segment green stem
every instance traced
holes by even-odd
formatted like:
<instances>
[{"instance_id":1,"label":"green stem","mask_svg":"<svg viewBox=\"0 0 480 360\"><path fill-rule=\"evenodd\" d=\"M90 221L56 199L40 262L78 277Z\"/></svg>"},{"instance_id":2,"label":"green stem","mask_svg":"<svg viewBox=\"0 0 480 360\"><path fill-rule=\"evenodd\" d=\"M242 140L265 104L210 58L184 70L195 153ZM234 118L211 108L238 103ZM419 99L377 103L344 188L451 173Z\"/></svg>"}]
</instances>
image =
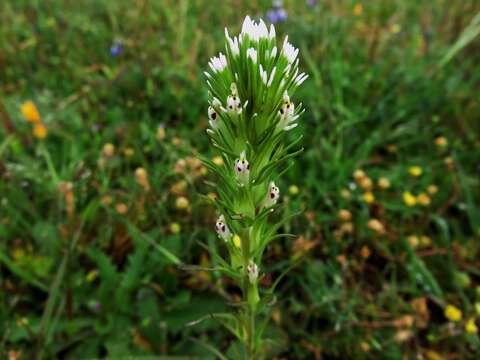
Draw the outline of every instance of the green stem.
<instances>
[{"instance_id":1,"label":"green stem","mask_svg":"<svg viewBox=\"0 0 480 360\"><path fill-rule=\"evenodd\" d=\"M255 358L255 351L256 353L255 344L255 306L251 302L252 295L252 291L257 290L249 283L248 278L245 281L245 298L247 304L245 314L245 329L246 333L245 340L245 357L247 360L251 360Z\"/></svg>"},{"instance_id":2,"label":"green stem","mask_svg":"<svg viewBox=\"0 0 480 360\"><path fill-rule=\"evenodd\" d=\"M55 187L57 187L59 183L59 179L49 152L44 143L43 142L39 144L40 148L40 151L45 160L46 163L51 176L54 182Z\"/></svg>"}]
</instances>

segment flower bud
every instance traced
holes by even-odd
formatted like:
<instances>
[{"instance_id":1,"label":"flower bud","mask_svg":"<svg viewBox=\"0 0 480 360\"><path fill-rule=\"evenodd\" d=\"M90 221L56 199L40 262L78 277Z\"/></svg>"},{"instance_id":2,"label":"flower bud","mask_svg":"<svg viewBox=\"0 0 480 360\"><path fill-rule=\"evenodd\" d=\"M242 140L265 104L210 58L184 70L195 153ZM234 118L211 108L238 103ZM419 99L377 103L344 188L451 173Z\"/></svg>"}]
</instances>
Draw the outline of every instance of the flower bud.
<instances>
[{"instance_id":1,"label":"flower bud","mask_svg":"<svg viewBox=\"0 0 480 360\"><path fill-rule=\"evenodd\" d=\"M35 123L34 127L33 128L33 134L37 139L42 140L46 138L47 134L47 128L41 123Z\"/></svg>"},{"instance_id":2,"label":"flower bud","mask_svg":"<svg viewBox=\"0 0 480 360\"><path fill-rule=\"evenodd\" d=\"M231 239L232 235L231 231L230 230L225 222L225 219L223 215L220 215L216 222L215 229L218 235L226 242L227 242Z\"/></svg>"},{"instance_id":3,"label":"flower bud","mask_svg":"<svg viewBox=\"0 0 480 360\"><path fill-rule=\"evenodd\" d=\"M268 191L264 202L264 206L266 207L270 207L276 204L280 196L280 192L278 187L276 187L274 182L272 180L269 185Z\"/></svg>"},{"instance_id":4,"label":"flower bud","mask_svg":"<svg viewBox=\"0 0 480 360\"><path fill-rule=\"evenodd\" d=\"M247 271L249 280L252 285L256 282L258 278L259 272L258 266L252 261L251 260L249 264L247 267Z\"/></svg>"},{"instance_id":5,"label":"flower bud","mask_svg":"<svg viewBox=\"0 0 480 360\"><path fill-rule=\"evenodd\" d=\"M237 180L241 186L248 184L249 180L250 167L249 163L246 159L246 154L244 150L240 155L240 158L235 160L234 168Z\"/></svg>"},{"instance_id":6,"label":"flower bud","mask_svg":"<svg viewBox=\"0 0 480 360\"><path fill-rule=\"evenodd\" d=\"M27 121L31 123L40 123L41 119L41 117L35 104L30 100L29 100L21 104L20 110L22 114Z\"/></svg>"},{"instance_id":7,"label":"flower bud","mask_svg":"<svg viewBox=\"0 0 480 360\"><path fill-rule=\"evenodd\" d=\"M165 139L166 135L165 127L163 124L158 126L156 134L156 137L158 141L163 141Z\"/></svg>"},{"instance_id":8,"label":"flower bud","mask_svg":"<svg viewBox=\"0 0 480 360\"><path fill-rule=\"evenodd\" d=\"M103 147L103 148L102 152L105 157L109 158L113 156L115 152L115 147L114 145L110 143L106 143Z\"/></svg>"},{"instance_id":9,"label":"flower bud","mask_svg":"<svg viewBox=\"0 0 480 360\"><path fill-rule=\"evenodd\" d=\"M240 99L239 99L238 95L231 95L227 97L227 110L229 113L236 114L240 114L242 110L241 105Z\"/></svg>"},{"instance_id":10,"label":"flower bud","mask_svg":"<svg viewBox=\"0 0 480 360\"><path fill-rule=\"evenodd\" d=\"M150 190L150 186L147 173L145 169L141 167L140 167L136 169L135 174L136 182L141 186L142 186L145 191L149 191Z\"/></svg>"},{"instance_id":11,"label":"flower bud","mask_svg":"<svg viewBox=\"0 0 480 360\"><path fill-rule=\"evenodd\" d=\"M189 205L189 200L185 197L183 196L181 196L177 198L175 204L176 208L180 210L184 210L188 209L190 204Z\"/></svg>"}]
</instances>

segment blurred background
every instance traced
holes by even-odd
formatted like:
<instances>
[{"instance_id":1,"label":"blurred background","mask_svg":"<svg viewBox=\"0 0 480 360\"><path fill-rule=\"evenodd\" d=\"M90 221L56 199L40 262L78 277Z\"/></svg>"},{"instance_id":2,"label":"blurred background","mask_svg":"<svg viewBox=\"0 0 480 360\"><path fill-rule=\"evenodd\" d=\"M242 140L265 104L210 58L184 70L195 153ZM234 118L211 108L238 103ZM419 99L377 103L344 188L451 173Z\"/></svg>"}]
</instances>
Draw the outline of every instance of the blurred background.
<instances>
[{"instance_id":1,"label":"blurred background","mask_svg":"<svg viewBox=\"0 0 480 360\"><path fill-rule=\"evenodd\" d=\"M0 7L0 359L60 359L113 358L145 359L216 358L215 351L228 356L233 340L217 321L207 319L193 326L187 325L215 311L232 310L228 303L239 297L239 290L216 273L181 271L179 263L214 265L199 241L222 251L213 229L216 213L199 195L215 196L205 182L212 179L193 153L200 152L220 161L207 142L207 94L203 73L209 58L224 48L224 26L237 33L246 14L275 24L278 33L300 48L300 68L311 75L294 98L308 109L295 133L304 133L304 153L278 183L287 212L303 211L281 231L297 234L298 238L278 240L266 253L263 283L267 287L290 265L295 266L278 287L268 335L277 342L270 355L279 359L474 359L480 357L480 184L480 67L480 3L475 0L386 1L316 0L279 1L135 0L102 1L3 0Z\"/></svg>"}]
</instances>

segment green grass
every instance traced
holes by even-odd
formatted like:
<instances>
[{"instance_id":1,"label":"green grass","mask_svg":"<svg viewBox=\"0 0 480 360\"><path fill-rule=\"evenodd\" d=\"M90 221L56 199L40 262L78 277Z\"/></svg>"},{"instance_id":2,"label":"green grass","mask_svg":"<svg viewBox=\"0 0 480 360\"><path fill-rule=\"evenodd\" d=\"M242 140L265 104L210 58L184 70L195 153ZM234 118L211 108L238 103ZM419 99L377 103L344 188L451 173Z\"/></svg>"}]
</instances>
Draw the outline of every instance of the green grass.
<instances>
[{"instance_id":1,"label":"green grass","mask_svg":"<svg viewBox=\"0 0 480 360\"><path fill-rule=\"evenodd\" d=\"M6 1L0 3L0 314L0 358L19 351L23 358L170 358L215 358L220 353L234 359L238 347L218 320L208 317L213 312L228 311L240 292L215 272L185 270L185 264L215 267L201 243L222 252L213 229L216 213L198 194L210 191L203 171L193 157L197 150L207 154L206 88L202 72L211 56L221 50L224 26L238 30L245 15L262 16L271 6L269 1L240 2L178 1ZM284 1L290 19L276 28L300 48L301 66L310 76L296 98L308 109L300 125L305 151L278 183L289 212L303 211L280 232L300 234L300 239L281 238L266 252L265 283L273 282L291 265L296 266L279 281L267 336L273 339L272 356L306 359L383 358L477 358L480 354L479 335L466 333L465 326L472 317L480 327L480 138L479 1L364 1L361 14L354 15L355 1L319 1L312 9L302 1ZM37 140L18 109L29 98L36 104L49 133L44 141ZM428 194L431 184L438 188L429 205L406 206L401 195L406 191ZM374 203L367 204L352 173L361 168L373 182ZM147 170L151 190L147 192L134 179L138 166ZM464 312L459 322L448 321L443 310L450 303ZM110 45L120 40L124 51L117 57L110 56ZM108 158L102 151L107 142L115 145L115 154ZM175 207L179 195L190 201L187 210ZM371 219L378 219L384 228L377 232L367 225ZM340 209L350 210L352 220L339 220ZM421 177L409 175L410 166L421 166ZM166 139L159 140L156 135L159 124L165 127ZM376 183L384 176L392 185L382 190ZM441 136L449 140L443 148L434 142ZM60 184L72 183L71 192L59 190ZM411 235L430 238L416 245ZM288 190L293 183L299 187L299 194ZM68 210L67 201L73 194L74 206Z\"/></svg>"}]
</instances>

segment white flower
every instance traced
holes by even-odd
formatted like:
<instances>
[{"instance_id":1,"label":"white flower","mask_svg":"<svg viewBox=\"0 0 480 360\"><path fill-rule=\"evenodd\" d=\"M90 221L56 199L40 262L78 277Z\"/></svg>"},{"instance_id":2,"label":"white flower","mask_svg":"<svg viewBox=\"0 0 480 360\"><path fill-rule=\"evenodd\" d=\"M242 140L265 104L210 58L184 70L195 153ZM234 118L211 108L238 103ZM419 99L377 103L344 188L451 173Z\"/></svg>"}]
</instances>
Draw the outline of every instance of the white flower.
<instances>
[{"instance_id":1,"label":"white flower","mask_svg":"<svg viewBox=\"0 0 480 360\"><path fill-rule=\"evenodd\" d=\"M212 57L209 62L209 65L213 72L222 72L227 66L227 60L225 56L221 53L219 53L218 57L216 56Z\"/></svg>"},{"instance_id":2,"label":"white flower","mask_svg":"<svg viewBox=\"0 0 480 360\"><path fill-rule=\"evenodd\" d=\"M293 63L297 57L299 50L297 49L288 42L288 36L286 36L283 45L281 54L288 60L289 64Z\"/></svg>"},{"instance_id":3,"label":"white flower","mask_svg":"<svg viewBox=\"0 0 480 360\"><path fill-rule=\"evenodd\" d=\"M262 65L260 64L259 66L260 76L262 80L262 81L266 86L268 82L268 76L266 71L264 70Z\"/></svg>"},{"instance_id":4,"label":"white flower","mask_svg":"<svg viewBox=\"0 0 480 360\"><path fill-rule=\"evenodd\" d=\"M212 129L217 129L218 123L217 121L218 115L214 108L211 105L210 107L209 105L208 110L209 123Z\"/></svg>"},{"instance_id":5,"label":"white flower","mask_svg":"<svg viewBox=\"0 0 480 360\"><path fill-rule=\"evenodd\" d=\"M241 186L248 184L249 180L250 167L249 163L246 159L246 152L244 151L240 154L240 158L235 160L234 169L237 181L239 182Z\"/></svg>"},{"instance_id":6,"label":"white flower","mask_svg":"<svg viewBox=\"0 0 480 360\"><path fill-rule=\"evenodd\" d=\"M300 86L308 77L308 74L302 73L296 77L294 81L294 82L296 86Z\"/></svg>"},{"instance_id":7,"label":"white flower","mask_svg":"<svg viewBox=\"0 0 480 360\"><path fill-rule=\"evenodd\" d=\"M273 24L270 25L270 30L268 36L270 40L275 39L276 35L275 28Z\"/></svg>"},{"instance_id":8,"label":"white flower","mask_svg":"<svg viewBox=\"0 0 480 360\"><path fill-rule=\"evenodd\" d=\"M263 20L260 20L258 24L251 20L251 19L248 15L244 20L240 37L240 42L242 41L244 36L247 35L250 40L258 42L261 39L269 37L269 33L267 28Z\"/></svg>"},{"instance_id":9,"label":"white flower","mask_svg":"<svg viewBox=\"0 0 480 360\"><path fill-rule=\"evenodd\" d=\"M231 51L234 56L238 56L239 54L239 44L238 37L234 37L233 40L230 37L227 28L225 28L225 35L229 45Z\"/></svg>"},{"instance_id":10,"label":"white flower","mask_svg":"<svg viewBox=\"0 0 480 360\"><path fill-rule=\"evenodd\" d=\"M218 235L226 242L227 242L231 239L232 235L232 234L229 229L225 222L225 219L223 215L220 215L216 222L215 229Z\"/></svg>"},{"instance_id":11,"label":"white flower","mask_svg":"<svg viewBox=\"0 0 480 360\"><path fill-rule=\"evenodd\" d=\"M267 86L270 87L274 79L274 78L276 71L276 67L274 67L271 73L268 81Z\"/></svg>"},{"instance_id":12,"label":"white flower","mask_svg":"<svg viewBox=\"0 0 480 360\"><path fill-rule=\"evenodd\" d=\"M280 195L280 193L279 189L272 180L269 185L268 192L264 201L264 206L266 207L270 207L276 204L279 199Z\"/></svg>"},{"instance_id":13,"label":"white flower","mask_svg":"<svg viewBox=\"0 0 480 360\"><path fill-rule=\"evenodd\" d=\"M277 50L278 52L276 45L272 50L269 55L270 58L275 58L277 54Z\"/></svg>"},{"instance_id":14,"label":"white flower","mask_svg":"<svg viewBox=\"0 0 480 360\"><path fill-rule=\"evenodd\" d=\"M247 267L247 271L249 280L252 285L257 281L259 274L259 269L257 265L252 261L251 260L249 264Z\"/></svg>"},{"instance_id":15,"label":"white flower","mask_svg":"<svg viewBox=\"0 0 480 360\"><path fill-rule=\"evenodd\" d=\"M296 127L298 124L294 122L298 119L299 115L294 115L294 104L291 102L287 92L285 92L283 99L284 102L279 111L280 119L278 126L282 129L286 131L290 130Z\"/></svg>"},{"instance_id":16,"label":"white flower","mask_svg":"<svg viewBox=\"0 0 480 360\"><path fill-rule=\"evenodd\" d=\"M248 49L247 50L247 57L250 57L255 65L257 62L257 52L254 48L250 48Z\"/></svg>"},{"instance_id":17,"label":"white flower","mask_svg":"<svg viewBox=\"0 0 480 360\"><path fill-rule=\"evenodd\" d=\"M227 97L227 111L233 114L240 114L242 110L241 103L239 98L238 95L231 95Z\"/></svg>"},{"instance_id":18,"label":"white flower","mask_svg":"<svg viewBox=\"0 0 480 360\"><path fill-rule=\"evenodd\" d=\"M211 105L216 108L220 108L222 104L221 103L219 99L215 97L214 97L212 102Z\"/></svg>"}]
</instances>

